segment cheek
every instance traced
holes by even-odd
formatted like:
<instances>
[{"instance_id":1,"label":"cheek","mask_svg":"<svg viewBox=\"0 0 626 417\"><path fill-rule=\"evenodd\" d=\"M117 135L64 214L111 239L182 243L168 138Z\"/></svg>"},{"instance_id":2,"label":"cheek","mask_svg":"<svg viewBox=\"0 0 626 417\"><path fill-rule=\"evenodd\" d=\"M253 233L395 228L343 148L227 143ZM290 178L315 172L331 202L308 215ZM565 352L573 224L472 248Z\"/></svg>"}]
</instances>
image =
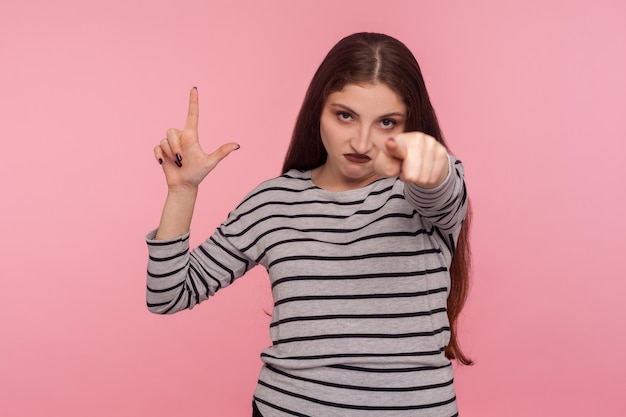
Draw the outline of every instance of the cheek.
<instances>
[{"instance_id":1,"label":"cheek","mask_svg":"<svg viewBox=\"0 0 626 417\"><path fill-rule=\"evenodd\" d=\"M320 124L320 135L325 147L327 147L335 142L339 132L336 124L331 123L327 122L325 123L323 118Z\"/></svg>"},{"instance_id":2,"label":"cheek","mask_svg":"<svg viewBox=\"0 0 626 417\"><path fill-rule=\"evenodd\" d=\"M384 135L376 134L378 135L373 135L370 139L374 149L377 151L383 148L384 146L385 141L391 136L389 135Z\"/></svg>"},{"instance_id":3,"label":"cheek","mask_svg":"<svg viewBox=\"0 0 626 417\"><path fill-rule=\"evenodd\" d=\"M325 148L326 147L327 149L327 142L328 134L326 126L325 127L324 123L321 123L320 126L320 134L321 140Z\"/></svg>"}]
</instances>

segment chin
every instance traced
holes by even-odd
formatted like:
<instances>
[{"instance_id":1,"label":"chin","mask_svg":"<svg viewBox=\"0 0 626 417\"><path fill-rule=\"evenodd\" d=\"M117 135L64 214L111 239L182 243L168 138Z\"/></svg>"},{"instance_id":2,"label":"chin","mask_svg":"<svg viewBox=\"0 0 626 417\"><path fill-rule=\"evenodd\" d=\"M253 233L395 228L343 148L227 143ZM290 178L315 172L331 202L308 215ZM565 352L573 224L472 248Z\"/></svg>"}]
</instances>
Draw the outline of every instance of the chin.
<instances>
[{"instance_id":1,"label":"chin","mask_svg":"<svg viewBox=\"0 0 626 417\"><path fill-rule=\"evenodd\" d=\"M349 179L353 181L365 181L378 175L371 169L364 169L354 168L352 169L348 169L343 172L344 176Z\"/></svg>"}]
</instances>

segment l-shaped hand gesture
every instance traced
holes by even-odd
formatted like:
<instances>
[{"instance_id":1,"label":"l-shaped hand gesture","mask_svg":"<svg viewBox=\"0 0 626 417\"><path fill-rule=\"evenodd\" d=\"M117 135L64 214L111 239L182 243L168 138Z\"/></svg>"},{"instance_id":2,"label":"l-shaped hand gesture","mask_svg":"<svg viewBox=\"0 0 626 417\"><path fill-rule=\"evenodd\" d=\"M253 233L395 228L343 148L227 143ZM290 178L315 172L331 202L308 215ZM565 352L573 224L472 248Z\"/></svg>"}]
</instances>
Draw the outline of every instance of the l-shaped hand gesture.
<instances>
[{"instance_id":1,"label":"l-shaped hand gesture","mask_svg":"<svg viewBox=\"0 0 626 417\"><path fill-rule=\"evenodd\" d=\"M166 179L169 188L197 188L200 183L217 165L223 159L231 152L239 148L239 145L233 142L225 144L210 154L206 154L202 149L199 142L198 131L199 108L198 101L198 90L194 87L190 92L188 113L183 131L171 127L166 132L166 137L154 149L155 158L162 164Z\"/></svg>"}]
</instances>

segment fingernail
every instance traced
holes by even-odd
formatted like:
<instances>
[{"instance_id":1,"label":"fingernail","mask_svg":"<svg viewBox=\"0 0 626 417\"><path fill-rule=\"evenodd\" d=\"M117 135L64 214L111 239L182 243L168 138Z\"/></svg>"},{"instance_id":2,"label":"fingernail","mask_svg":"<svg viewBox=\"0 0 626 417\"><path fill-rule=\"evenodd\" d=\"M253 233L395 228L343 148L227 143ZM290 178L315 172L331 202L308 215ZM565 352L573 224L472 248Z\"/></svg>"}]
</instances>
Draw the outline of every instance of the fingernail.
<instances>
[{"instance_id":1,"label":"fingernail","mask_svg":"<svg viewBox=\"0 0 626 417\"><path fill-rule=\"evenodd\" d=\"M161 158L159 158L158 161L161 166L163 163L163 159Z\"/></svg>"},{"instance_id":2,"label":"fingernail","mask_svg":"<svg viewBox=\"0 0 626 417\"><path fill-rule=\"evenodd\" d=\"M240 149L240 145L238 144L236 149L234 150L236 150Z\"/></svg>"},{"instance_id":3,"label":"fingernail","mask_svg":"<svg viewBox=\"0 0 626 417\"><path fill-rule=\"evenodd\" d=\"M395 143L395 139L393 137L389 137L391 138L388 138L388 143Z\"/></svg>"},{"instance_id":4,"label":"fingernail","mask_svg":"<svg viewBox=\"0 0 626 417\"><path fill-rule=\"evenodd\" d=\"M175 164L179 167L182 167L182 163L178 160L175 160Z\"/></svg>"},{"instance_id":5,"label":"fingernail","mask_svg":"<svg viewBox=\"0 0 626 417\"><path fill-rule=\"evenodd\" d=\"M176 152L176 156L175 154L177 160L180 161L182 161L182 157L181 154L177 153Z\"/></svg>"},{"instance_id":6,"label":"fingernail","mask_svg":"<svg viewBox=\"0 0 626 417\"><path fill-rule=\"evenodd\" d=\"M195 86L194 85L193 89L197 90L197 87Z\"/></svg>"}]
</instances>

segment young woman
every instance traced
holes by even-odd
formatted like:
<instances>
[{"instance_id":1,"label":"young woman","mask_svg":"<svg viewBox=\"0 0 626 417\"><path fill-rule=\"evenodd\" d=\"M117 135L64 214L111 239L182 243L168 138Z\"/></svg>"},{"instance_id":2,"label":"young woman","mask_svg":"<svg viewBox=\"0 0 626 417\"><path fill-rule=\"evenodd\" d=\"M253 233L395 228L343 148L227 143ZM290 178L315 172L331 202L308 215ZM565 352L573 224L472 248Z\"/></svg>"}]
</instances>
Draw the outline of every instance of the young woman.
<instances>
[{"instance_id":1,"label":"young woman","mask_svg":"<svg viewBox=\"0 0 626 417\"><path fill-rule=\"evenodd\" d=\"M197 136L198 91L191 90L188 117L183 130L171 129L155 150L155 158L162 164L169 190L158 229L146 236L149 252L147 295L148 308L155 313L167 314L194 307L259 264L268 271L275 302L270 329L273 344L261 353L263 364L253 402L254 415L267 417L458 416L450 358L471 364L457 344L456 320L466 298L469 272L468 205L462 163L448 153L418 65L410 51L399 41L383 34L359 33L344 38L330 51L314 76L303 103L284 164L283 175L260 184L229 215L225 222L199 248L189 251L189 228L200 181L227 155L239 146L232 142L207 155L202 151Z\"/></svg>"}]
</instances>

